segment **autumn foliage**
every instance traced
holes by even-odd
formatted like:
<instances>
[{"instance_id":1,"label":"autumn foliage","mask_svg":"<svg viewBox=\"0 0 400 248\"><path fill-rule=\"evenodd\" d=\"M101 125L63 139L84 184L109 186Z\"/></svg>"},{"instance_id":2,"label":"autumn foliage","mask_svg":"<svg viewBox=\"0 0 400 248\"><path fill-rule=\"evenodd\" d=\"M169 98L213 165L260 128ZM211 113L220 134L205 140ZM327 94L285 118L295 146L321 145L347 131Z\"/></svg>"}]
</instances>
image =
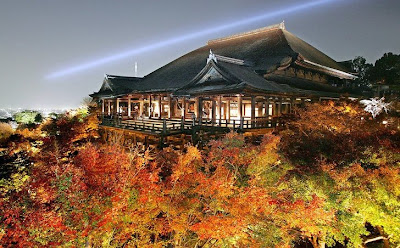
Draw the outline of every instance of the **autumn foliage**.
<instances>
[{"instance_id":1,"label":"autumn foliage","mask_svg":"<svg viewBox=\"0 0 400 248\"><path fill-rule=\"evenodd\" d=\"M264 136L261 143L256 145L243 135L231 133L222 139L211 141L201 150L194 146L187 146L183 152L170 147L158 152L151 161L148 153L113 144L102 143L98 138L96 116L62 116L45 122L34 130L19 131L10 137L7 153L25 152L32 164L1 180L0 221L0 242L3 247L56 247L60 246L83 247L299 247L307 243L315 247L331 247L339 243L351 247L359 247L367 244L371 238L380 237L385 244L400 245L400 184L399 129L394 125L381 126L381 119L372 119L355 103L330 103L313 105L298 111L298 116L281 134Z\"/></svg>"}]
</instances>

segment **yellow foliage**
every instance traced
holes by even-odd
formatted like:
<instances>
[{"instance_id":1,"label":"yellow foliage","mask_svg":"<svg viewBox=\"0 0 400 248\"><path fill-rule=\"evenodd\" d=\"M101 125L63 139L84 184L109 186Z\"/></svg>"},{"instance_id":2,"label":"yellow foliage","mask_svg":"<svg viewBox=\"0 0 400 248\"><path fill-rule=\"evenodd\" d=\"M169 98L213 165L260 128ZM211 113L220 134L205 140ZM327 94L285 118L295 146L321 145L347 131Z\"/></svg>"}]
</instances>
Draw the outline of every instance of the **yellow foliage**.
<instances>
[{"instance_id":1,"label":"yellow foliage","mask_svg":"<svg viewBox=\"0 0 400 248\"><path fill-rule=\"evenodd\" d=\"M12 191L18 192L22 190L25 184L29 181L30 177L25 173L15 173L11 175L10 179L0 179L0 195L4 196L5 195Z\"/></svg>"},{"instance_id":2,"label":"yellow foliage","mask_svg":"<svg viewBox=\"0 0 400 248\"><path fill-rule=\"evenodd\" d=\"M0 143L8 139L14 132L14 131L10 125L6 123L0 123Z\"/></svg>"},{"instance_id":3,"label":"yellow foliage","mask_svg":"<svg viewBox=\"0 0 400 248\"><path fill-rule=\"evenodd\" d=\"M31 129L24 128L26 129L18 130L17 129L16 133L24 137L24 138L33 139L39 139L42 135L42 133L40 129L39 128L30 130Z\"/></svg>"}]
</instances>

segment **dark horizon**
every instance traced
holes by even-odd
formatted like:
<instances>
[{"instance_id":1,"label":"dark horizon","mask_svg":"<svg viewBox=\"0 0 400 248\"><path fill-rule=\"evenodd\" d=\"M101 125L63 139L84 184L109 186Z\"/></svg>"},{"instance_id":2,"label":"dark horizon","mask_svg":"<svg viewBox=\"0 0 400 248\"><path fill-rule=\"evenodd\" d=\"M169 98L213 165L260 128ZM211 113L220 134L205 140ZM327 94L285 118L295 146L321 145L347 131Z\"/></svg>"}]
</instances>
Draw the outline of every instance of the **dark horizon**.
<instances>
[{"instance_id":1,"label":"dark horizon","mask_svg":"<svg viewBox=\"0 0 400 248\"><path fill-rule=\"evenodd\" d=\"M400 53L400 34L393 30L400 30L400 2L391 0L377 1L370 0L332 1L307 9L269 18L211 33L152 50L57 78L44 78L50 74L71 67L158 42L219 26L297 5L296 1L288 0L277 3L273 1L218 1L218 3L207 1L192 3L178 1L160 2L119 1L118 4L102 1L94 3L74 1L64 2L54 2L49 0L36 3L17 1L6 1L0 10L0 26L2 31L0 51L2 58L0 66L3 78L0 96L0 108L76 107L89 94L99 89L104 73L134 76L134 63L138 62L138 76L144 76L180 56L205 44L208 40L267 26L285 21L287 30L319 49L337 61L349 60L357 56L364 56L370 64L387 52Z\"/></svg>"}]
</instances>

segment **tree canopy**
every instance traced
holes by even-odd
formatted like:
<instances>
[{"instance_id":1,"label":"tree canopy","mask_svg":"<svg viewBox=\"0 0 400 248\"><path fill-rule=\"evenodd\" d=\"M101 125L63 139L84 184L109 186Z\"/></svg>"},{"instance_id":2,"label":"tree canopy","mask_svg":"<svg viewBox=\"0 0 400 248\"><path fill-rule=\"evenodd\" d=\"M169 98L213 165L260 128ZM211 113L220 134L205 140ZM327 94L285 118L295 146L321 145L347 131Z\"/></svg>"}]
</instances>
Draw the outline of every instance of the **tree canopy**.
<instances>
[{"instance_id":1,"label":"tree canopy","mask_svg":"<svg viewBox=\"0 0 400 248\"><path fill-rule=\"evenodd\" d=\"M400 244L400 135L395 118L384 113L374 118L355 102L330 102L313 104L297 111L298 115L281 133L264 135L260 144L238 133L229 133L222 139L211 141L201 150L189 145L182 152L171 147L158 152L156 158L151 159L148 153L126 148L117 143L105 143L98 139L96 115L79 111L59 116L47 120L35 129L18 130L7 138L6 156L24 153L27 163L0 180L0 241L3 246L52 247L64 246L109 247L300 247L306 243L316 248L331 247L340 244L350 247L361 247L379 240L394 247ZM389 122L385 125L381 124L383 119Z\"/></svg>"}]
</instances>

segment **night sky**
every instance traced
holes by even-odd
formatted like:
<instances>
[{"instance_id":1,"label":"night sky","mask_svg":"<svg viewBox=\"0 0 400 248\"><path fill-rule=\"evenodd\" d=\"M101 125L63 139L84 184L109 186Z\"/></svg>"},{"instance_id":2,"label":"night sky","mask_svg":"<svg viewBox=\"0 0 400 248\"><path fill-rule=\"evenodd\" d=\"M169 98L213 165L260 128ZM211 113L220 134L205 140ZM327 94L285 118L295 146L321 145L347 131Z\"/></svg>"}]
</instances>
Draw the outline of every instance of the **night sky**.
<instances>
[{"instance_id":1,"label":"night sky","mask_svg":"<svg viewBox=\"0 0 400 248\"><path fill-rule=\"evenodd\" d=\"M208 40L275 24L285 20L287 30L296 35L338 61L351 59L358 55L366 57L369 62L373 62L387 52L400 53L400 0L328 0L323 4L298 11L276 15L253 22L228 28L218 32L210 33L118 60L59 77L48 77L57 72L163 41L235 22L289 8L316 0L207 0L197 1L179 0L157 1L153 0L139 1L72 0L68 1L41 0L34 1L0 0L0 108L11 107L35 108L42 107L77 107L85 96L99 89L105 74L134 75L134 63L138 62L138 76L143 76L151 72L178 57L205 44Z\"/></svg>"}]
</instances>

